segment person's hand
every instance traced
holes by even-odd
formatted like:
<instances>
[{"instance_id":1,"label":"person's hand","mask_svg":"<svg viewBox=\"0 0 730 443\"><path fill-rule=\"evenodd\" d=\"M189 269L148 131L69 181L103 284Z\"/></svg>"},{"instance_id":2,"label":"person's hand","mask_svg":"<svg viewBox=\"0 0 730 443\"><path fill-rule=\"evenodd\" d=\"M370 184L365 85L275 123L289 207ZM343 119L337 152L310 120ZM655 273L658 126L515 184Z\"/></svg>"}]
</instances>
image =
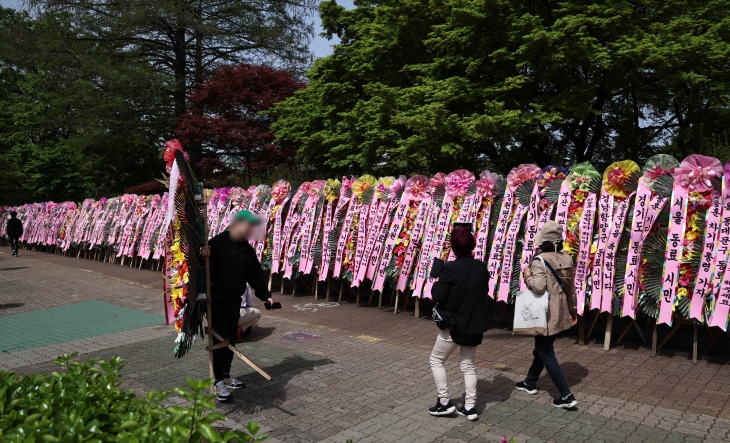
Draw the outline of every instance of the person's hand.
<instances>
[{"instance_id":1,"label":"person's hand","mask_svg":"<svg viewBox=\"0 0 730 443\"><path fill-rule=\"evenodd\" d=\"M529 277L531 274L531 270L529 266L524 269L523 273L525 277Z\"/></svg>"},{"instance_id":2,"label":"person's hand","mask_svg":"<svg viewBox=\"0 0 730 443\"><path fill-rule=\"evenodd\" d=\"M201 255L203 258L207 258L210 257L210 253L211 249L210 246L204 246L202 247L201 248Z\"/></svg>"},{"instance_id":3,"label":"person's hand","mask_svg":"<svg viewBox=\"0 0 730 443\"><path fill-rule=\"evenodd\" d=\"M572 324L573 325L577 324L578 320L578 318L577 314L571 314Z\"/></svg>"},{"instance_id":4,"label":"person's hand","mask_svg":"<svg viewBox=\"0 0 730 443\"><path fill-rule=\"evenodd\" d=\"M266 303L270 303L268 304L273 305L273 302L274 304L273 297L272 299L271 297L267 299Z\"/></svg>"}]
</instances>

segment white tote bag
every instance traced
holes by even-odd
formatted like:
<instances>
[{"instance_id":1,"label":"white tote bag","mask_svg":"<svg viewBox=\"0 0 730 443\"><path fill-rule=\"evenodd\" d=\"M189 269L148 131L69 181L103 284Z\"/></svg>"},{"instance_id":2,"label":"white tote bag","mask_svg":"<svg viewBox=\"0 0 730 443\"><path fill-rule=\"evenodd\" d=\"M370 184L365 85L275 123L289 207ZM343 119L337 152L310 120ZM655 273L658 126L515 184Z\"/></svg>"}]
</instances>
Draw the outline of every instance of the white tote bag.
<instances>
[{"instance_id":1,"label":"white tote bag","mask_svg":"<svg viewBox=\"0 0 730 443\"><path fill-rule=\"evenodd\" d=\"M536 336L540 335L543 336L547 335L547 314L549 299L549 294L547 290L542 294L537 294L530 290L526 289L517 293L515 301L515 311L513 326L513 334L518 335ZM547 277L547 270L543 258L539 256L535 258L542 262Z\"/></svg>"}]
</instances>

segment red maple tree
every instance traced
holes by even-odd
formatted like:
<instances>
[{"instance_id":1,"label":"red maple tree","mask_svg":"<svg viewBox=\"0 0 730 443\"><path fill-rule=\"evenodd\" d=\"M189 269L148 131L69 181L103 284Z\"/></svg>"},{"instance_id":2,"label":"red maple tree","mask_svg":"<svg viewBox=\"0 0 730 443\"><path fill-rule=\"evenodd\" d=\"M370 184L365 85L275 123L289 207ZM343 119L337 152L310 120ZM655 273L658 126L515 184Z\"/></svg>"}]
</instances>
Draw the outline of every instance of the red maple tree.
<instances>
[{"instance_id":1,"label":"red maple tree","mask_svg":"<svg viewBox=\"0 0 730 443\"><path fill-rule=\"evenodd\" d=\"M276 117L260 112L268 110L306 85L291 72L248 64L224 65L215 70L207 80L199 84L189 98L191 105L187 113L177 119L177 137L184 144L201 143L205 157L199 164L205 178L211 178L237 170L242 170L248 177L276 166L291 162L296 152L291 148L284 148L276 144L270 126Z\"/></svg>"}]
</instances>

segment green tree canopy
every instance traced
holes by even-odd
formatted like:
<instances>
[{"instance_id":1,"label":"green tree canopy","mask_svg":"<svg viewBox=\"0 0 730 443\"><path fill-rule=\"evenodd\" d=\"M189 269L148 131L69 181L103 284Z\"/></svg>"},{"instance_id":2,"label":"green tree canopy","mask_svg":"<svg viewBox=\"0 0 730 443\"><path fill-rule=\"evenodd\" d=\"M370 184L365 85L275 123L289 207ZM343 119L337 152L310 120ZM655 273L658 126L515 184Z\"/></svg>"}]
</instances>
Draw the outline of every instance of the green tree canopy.
<instances>
[{"instance_id":1,"label":"green tree canopy","mask_svg":"<svg viewBox=\"0 0 730 443\"><path fill-rule=\"evenodd\" d=\"M280 120L273 126L279 142L296 145L303 160L335 171L380 169L384 172L437 172L462 167L490 167L505 171L522 162L571 164L589 160L600 168L617 159L631 158L641 162L658 151L671 151L680 157L700 150L704 141L730 130L730 79L727 75L730 59L730 1L632 1L422 0L386 0L377 2L358 0L354 10L346 10L333 1L320 4L325 35L341 37L333 55L317 60L308 74L311 84L275 108Z\"/></svg>"}]
</instances>

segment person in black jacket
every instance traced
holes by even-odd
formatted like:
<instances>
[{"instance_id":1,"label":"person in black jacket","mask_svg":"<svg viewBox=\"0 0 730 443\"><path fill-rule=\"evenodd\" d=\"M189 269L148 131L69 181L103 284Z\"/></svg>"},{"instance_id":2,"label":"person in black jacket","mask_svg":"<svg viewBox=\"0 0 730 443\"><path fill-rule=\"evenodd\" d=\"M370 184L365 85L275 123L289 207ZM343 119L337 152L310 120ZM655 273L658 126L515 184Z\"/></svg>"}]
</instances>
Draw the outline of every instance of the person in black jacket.
<instances>
[{"instance_id":1,"label":"person in black jacket","mask_svg":"<svg viewBox=\"0 0 730 443\"><path fill-rule=\"evenodd\" d=\"M211 281L211 301L212 327L222 337L235 346L242 299L247 282L260 300L271 302L271 295L265 274L252 246L247 241L254 226L260 223L260 218L245 209L236 213L228 230L221 233L210 240L208 247L203 247L200 254L204 257L210 257ZM230 399L230 389L239 389L244 387L244 383L229 375L234 354L229 348L223 347L213 350L213 359L216 395L219 401L226 401ZM214 337L214 343L219 342Z\"/></svg>"},{"instance_id":2,"label":"person in black jacket","mask_svg":"<svg viewBox=\"0 0 730 443\"><path fill-rule=\"evenodd\" d=\"M445 263L437 281L432 287L432 299L448 313L453 326L448 330L441 330L429 359L437 389L438 397L437 404L429 409L429 413L434 416L449 415L455 411L473 421L477 419L478 415L475 409L477 381L474 360L477 346L482 342L483 334L487 329L487 288L489 277L486 264L471 257L471 253L477 244L470 230L465 227L456 227L451 234L451 248L456 256L456 260ZM458 347L460 351L460 366L465 382L465 403L457 409L449 399L447 376L444 363ZM457 300L463 297L460 307Z\"/></svg>"},{"instance_id":3,"label":"person in black jacket","mask_svg":"<svg viewBox=\"0 0 730 443\"><path fill-rule=\"evenodd\" d=\"M17 218L17 211L10 211L10 218L7 223L6 229L6 233L8 237L10 242L10 246L12 250L12 256L18 257L19 238L23 236L23 225L21 221Z\"/></svg>"}]
</instances>

